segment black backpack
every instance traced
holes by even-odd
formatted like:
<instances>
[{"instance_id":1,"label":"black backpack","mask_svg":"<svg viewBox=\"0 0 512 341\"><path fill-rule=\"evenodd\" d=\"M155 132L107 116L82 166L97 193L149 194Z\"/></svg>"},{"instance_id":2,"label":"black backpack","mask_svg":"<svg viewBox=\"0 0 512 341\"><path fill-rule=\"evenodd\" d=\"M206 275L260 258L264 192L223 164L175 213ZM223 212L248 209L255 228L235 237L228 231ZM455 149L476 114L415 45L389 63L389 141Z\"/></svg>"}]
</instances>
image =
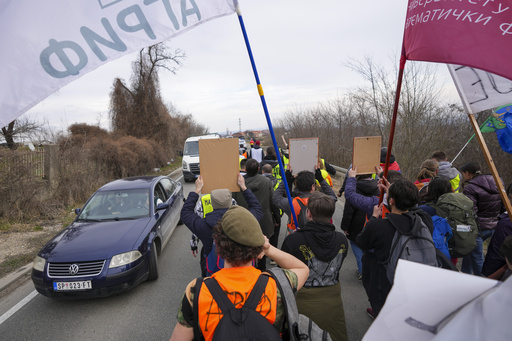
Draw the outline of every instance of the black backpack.
<instances>
[{"instance_id":1,"label":"black backpack","mask_svg":"<svg viewBox=\"0 0 512 341\"><path fill-rule=\"evenodd\" d=\"M214 332L212 341L235 340L262 340L266 341L281 340L281 337L275 327L262 315L255 310L263 295L270 276L261 274L258 279L245 303L242 308L238 309L234 305L223 290L215 278L206 278L204 282L221 311L223 315ZM198 321L198 299L202 280L198 279L196 285L196 291L194 297L194 313L196 321ZM205 340L199 327L198 323L194 323L194 340Z\"/></svg>"}]
</instances>

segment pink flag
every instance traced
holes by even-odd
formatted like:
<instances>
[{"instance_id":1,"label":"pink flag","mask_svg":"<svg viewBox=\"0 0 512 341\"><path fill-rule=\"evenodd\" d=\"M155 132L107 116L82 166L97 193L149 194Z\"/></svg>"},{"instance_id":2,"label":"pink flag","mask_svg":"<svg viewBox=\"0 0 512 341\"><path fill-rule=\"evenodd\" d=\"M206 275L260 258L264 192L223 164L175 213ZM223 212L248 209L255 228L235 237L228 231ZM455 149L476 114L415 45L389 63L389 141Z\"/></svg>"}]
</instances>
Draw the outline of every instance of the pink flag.
<instances>
[{"instance_id":1,"label":"pink flag","mask_svg":"<svg viewBox=\"0 0 512 341\"><path fill-rule=\"evenodd\" d=\"M409 0L406 19L403 47L406 59L464 65L480 69L512 80L511 58L512 54L512 0Z\"/></svg>"}]
</instances>

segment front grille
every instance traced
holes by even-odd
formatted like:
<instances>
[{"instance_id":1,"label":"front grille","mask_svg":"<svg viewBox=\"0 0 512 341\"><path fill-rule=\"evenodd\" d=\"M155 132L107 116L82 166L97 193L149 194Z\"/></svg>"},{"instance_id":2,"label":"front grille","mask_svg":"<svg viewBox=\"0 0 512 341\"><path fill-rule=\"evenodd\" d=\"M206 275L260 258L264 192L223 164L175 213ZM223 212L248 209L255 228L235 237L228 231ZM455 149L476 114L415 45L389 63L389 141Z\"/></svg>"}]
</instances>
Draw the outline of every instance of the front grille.
<instances>
[{"instance_id":1,"label":"front grille","mask_svg":"<svg viewBox=\"0 0 512 341\"><path fill-rule=\"evenodd\" d=\"M199 163L191 163L193 164L189 164L190 169L192 173L199 174L200 172L200 168Z\"/></svg>"},{"instance_id":2,"label":"front grille","mask_svg":"<svg viewBox=\"0 0 512 341\"><path fill-rule=\"evenodd\" d=\"M94 276L100 274L102 270L105 263L105 259L100 261L83 262L65 263L49 263L48 268L48 273L49 277L64 277L87 276ZM76 274L70 274L70 267L73 265L77 265L79 269Z\"/></svg>"}]
</instances>

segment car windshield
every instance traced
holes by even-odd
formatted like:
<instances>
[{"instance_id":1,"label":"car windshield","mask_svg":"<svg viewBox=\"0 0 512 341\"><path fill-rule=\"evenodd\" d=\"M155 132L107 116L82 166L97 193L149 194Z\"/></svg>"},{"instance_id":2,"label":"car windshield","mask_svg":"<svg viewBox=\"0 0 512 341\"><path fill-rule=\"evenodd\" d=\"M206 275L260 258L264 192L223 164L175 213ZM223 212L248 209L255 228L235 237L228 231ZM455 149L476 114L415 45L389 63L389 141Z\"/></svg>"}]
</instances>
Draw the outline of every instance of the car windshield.
<instances>
[{"instance_id":1,"label":"car windshield","mask_svg":"<svg viewBox=\"0 0 512 341\"><path fill-rule=\"evenodd\" d=\"M118 219L135 219L149 216L149 189L133 189L131 190L105 191L97 192L87 203L78 217L79 220L91 221L92 220L96 221Z\"/></svg>"},{"instance_id":2,"label":"car windshield","mask_svg":"<svg viewBox=\"0 0 512 341\"><path fill-rule=\"evenodd\" d=\"M185 143L184 155L199 155L199 145L198 141L190 141Z\"/></svg>"}]
</instances>

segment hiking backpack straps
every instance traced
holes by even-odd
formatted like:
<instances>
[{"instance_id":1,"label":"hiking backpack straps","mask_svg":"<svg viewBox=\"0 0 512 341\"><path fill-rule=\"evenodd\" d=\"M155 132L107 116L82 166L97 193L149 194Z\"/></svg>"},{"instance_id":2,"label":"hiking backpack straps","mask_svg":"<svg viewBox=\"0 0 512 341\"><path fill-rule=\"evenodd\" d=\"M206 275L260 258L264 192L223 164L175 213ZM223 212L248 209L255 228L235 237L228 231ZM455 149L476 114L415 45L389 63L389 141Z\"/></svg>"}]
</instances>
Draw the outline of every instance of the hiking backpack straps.
<instances>
[{"instance_id":1,"label":"hiking backpack straps","mask_svg":"<svg viewBox=\"0 0 512 341\"><path fill-rule=\"evenodd\" d=\"M328 332L321 329L316 323L306 316L298 313L298 310L295 299L295 295L292 289L289 281L283 270L279 266L266 271L268 271L276 281L277 286L280 291L286 315L286 322L288 326L287 330L283 334L283 340L298 341L306 340L311 341L332 341L332 340Z\"/></svg>"},{"instance_id":2,"label":"hiking backpack straps","mask_svg":"<svg viewBox=\"0 0 512 341\"><path fill-rule=\"evenodd\" d=\"M221 311L223 315L216 327L213 336L212 341L223 340L282 340L275 327L263 316L256 309L265 291L270 276L261 274L256 282L242 308L236 308L221 287L215 278L207 278L204 282Z\"/></svg>"},{"instance_id":3,"label":"hiking backpack straps","mask_svg":"<svg viewBox=\"0 0 512 341\"><path fill-rule=\"evenodd\" d=\"M403 259L419 263L433 266L437 266L436 249L429 230L427 226L420 217L416 217L421 221L421 226L415 230L415 226L408 235L403 234L397 230L395 232L388 260L383 263L386 269L386 275L390 283L393 284L396 267L399 259Z\"/></svg>"},{"instance_id":4,"label":"hiking backpack straps","mask_svg":"<svg viewBox=\"0 0 512 341\"><path fill-rule=\"evenodd\" d=\"M199 324L199 315L198 310L199 296L200 290L204 280L205 279L201 277L196 279L196 283L194 287L195 288L193 300L193 315L194 321L193 325L194 337L193 341L199 341L204 340Z\"/></svg>"}]
</instances>

